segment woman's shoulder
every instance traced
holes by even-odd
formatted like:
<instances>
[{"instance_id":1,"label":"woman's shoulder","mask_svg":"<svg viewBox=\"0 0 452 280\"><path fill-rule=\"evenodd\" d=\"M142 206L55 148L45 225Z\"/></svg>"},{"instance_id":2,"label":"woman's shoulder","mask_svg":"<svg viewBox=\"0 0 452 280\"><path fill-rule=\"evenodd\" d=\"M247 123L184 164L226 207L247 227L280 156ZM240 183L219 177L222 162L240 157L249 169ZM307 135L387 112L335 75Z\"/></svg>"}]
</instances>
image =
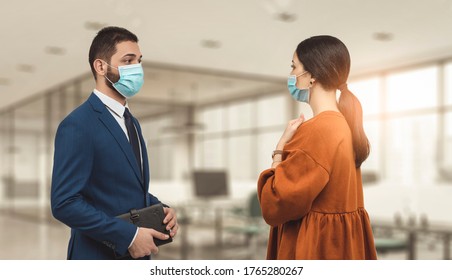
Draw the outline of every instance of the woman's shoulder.
<instances>
[{"instance_id":1,"label":"woman's shoulder","mask_svg":"<svg viewBox=\"0 0 452 280\"><path fill-rule=\"evenodd\" d=\"M345 119L340 112L330 111L326 111L319 114L302 124L299 128L291 141L287 143L285 149L290 150L302 150L315 158L328 158L335 154L338 146L345 142L346 143L351 143L351 132Z\"/></svg>"},{"instance_id":2,"label":"woman's shoulder","mask_svg":"<svg viewBox=\"0 0 452 280\"><path fill-rule=\"evenodd\" d=\"M340 112L332 111L325 111L321 113L303 123L297 133L296 137L301 137L310 142L316 144L320 144L319 141L322 142L326 141L326 142L330 143L334 142L334 139L340 139L349 134L350 130L346 121L344 117Z\"/></svg>"},{"instance_id":3,"label":"woman's shoulder","mask_svg":"<svg viewBox=\"0 0 452 280\"><path fill-rule=\"evenodd\" d=\"M335 125L344 121L345 121L345 118L340 111L324 111L303 123L304 125L308 127L315 128L320 126L324 126Z\"/></svg>"}]
</instances>

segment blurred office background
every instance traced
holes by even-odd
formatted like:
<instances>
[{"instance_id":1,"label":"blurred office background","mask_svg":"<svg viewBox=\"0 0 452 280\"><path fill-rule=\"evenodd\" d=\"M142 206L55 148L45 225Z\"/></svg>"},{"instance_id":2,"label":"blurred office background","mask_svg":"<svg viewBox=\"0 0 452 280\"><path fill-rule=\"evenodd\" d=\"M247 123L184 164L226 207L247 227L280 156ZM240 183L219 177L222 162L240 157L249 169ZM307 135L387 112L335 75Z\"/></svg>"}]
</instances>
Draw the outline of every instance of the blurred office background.
<instances>
[{"instance_id":1,"label":"blurred office background","mask_svg":"<svg viewBox=\"0 0 452 280\"><path fill-rule=\"evenodd\" d=\"M95 87L88 63L88 48L97 31L107 25L123 26L139 36L146 81L140 93L128 102L132 112L140 121L148 147L151 169L150 191L163 201L178 209L181 228L176 241L161 248L158 259L264 259L268 228L263 222L255 200L256 182L260 172L270 166L272 152L288 121L301 113L313 117L309 107L292 100L285 86L294 50L300 41L310 36L324 34L336 35L348 46L352 59L349 86L362 102L366 129L372 148L371 156L363 165L365 200L373 225L380 259L450 259L452 228L452 46L452 0L393 1L329 0L316 1L294 0L214 0L128 1L110 0L88 1L1 1L0 16L1 51L0 56L0 213L0 259L65 259L69 229L54 219L50 212L49 198L55 131L60 121L87 98ZM195 181L195 170L200 177Z\"/></svg>"}]
</instances>

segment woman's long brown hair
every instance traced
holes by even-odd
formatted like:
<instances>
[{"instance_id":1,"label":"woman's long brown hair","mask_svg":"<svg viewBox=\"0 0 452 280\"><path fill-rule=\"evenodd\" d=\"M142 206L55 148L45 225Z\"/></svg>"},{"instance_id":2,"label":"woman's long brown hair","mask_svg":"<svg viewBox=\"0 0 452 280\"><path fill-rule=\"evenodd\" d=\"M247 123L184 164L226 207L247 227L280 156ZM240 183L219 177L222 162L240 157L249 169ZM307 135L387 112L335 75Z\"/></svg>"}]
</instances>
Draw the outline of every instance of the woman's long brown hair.
<instances>
[{"instance_id":1,"label":"woman's long brown hair","mask_svg":"<svg viewBox=\"0 0 452 280\"><path fill-rule=\"evenodd\" d=\"M302 42L298 45L296 51L297 55L305 70L309 72L326 90L336 89L340 89L341 93L338 105L339 109L344 116L351 130L355 161L355 165L358 169L364 161L368 158L370 151L370 145L363 127L363 116L362 107L358 99L348 88L346 84L350 69L350 55L344 43L335 37L326 35L310 37Z\"/></svg>"},{"instance_id":2,"label":"woman's long brown hair","mask_svg":"<svg viewBox=\"0 0 452 280\"><path fill-rule=\"evenodd\" d=\"M342 89L338 105L339 109L344 116L350 128L352 135L353 146L355 159L355 165L358 169L363 162L367 159L370 153L370 144L366 135L364 131L363 124L363 118L362 107L359 101L355 95L346 87L346 86Z\"/></svg>"}]
</instances>

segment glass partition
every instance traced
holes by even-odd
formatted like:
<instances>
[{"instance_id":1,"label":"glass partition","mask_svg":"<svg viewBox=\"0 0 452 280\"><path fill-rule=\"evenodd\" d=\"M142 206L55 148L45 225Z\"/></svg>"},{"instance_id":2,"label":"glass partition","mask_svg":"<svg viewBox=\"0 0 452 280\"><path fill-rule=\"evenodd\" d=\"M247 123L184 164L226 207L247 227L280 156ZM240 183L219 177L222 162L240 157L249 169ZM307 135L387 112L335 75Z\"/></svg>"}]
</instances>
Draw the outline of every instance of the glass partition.
<instances>
[{"instance_id":1,"label":"glass partition","mask_svg":"<svg viewBox=\"0 0 452 280\"><path fill-rule=\"evenodd\" d=\"M14 110L14 121L12 129L13 137L9 150L10 154L10 163L12 170L8 179L11 180L6 189L5 198L11 205L11 210L15 213L28 216L35 217L39 219L43 217L45 208L47 184L46 152L45 121L45 99L40 98L31 101Z\"/></svg>"}]
</instances>

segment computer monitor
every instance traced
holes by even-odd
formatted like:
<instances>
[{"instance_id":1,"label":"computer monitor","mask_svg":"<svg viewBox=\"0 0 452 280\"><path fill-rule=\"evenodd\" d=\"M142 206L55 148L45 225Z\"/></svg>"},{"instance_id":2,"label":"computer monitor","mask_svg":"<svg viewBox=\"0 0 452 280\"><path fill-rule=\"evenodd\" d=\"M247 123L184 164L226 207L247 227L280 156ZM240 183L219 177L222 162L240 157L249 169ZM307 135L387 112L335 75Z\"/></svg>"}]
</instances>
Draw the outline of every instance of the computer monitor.
<instances>
[{"instance_id":1,"label":"computer monitor","mask_svg":"<svg viewBox=\"0 0 452 280\"><path fill-rule=\"evenodd\" d=\"M195 196L199 198L216 198L225 197L229 195L227 176L227 172L223 170L196 170L192 172Z\"/></svg>"}]
</instances>

